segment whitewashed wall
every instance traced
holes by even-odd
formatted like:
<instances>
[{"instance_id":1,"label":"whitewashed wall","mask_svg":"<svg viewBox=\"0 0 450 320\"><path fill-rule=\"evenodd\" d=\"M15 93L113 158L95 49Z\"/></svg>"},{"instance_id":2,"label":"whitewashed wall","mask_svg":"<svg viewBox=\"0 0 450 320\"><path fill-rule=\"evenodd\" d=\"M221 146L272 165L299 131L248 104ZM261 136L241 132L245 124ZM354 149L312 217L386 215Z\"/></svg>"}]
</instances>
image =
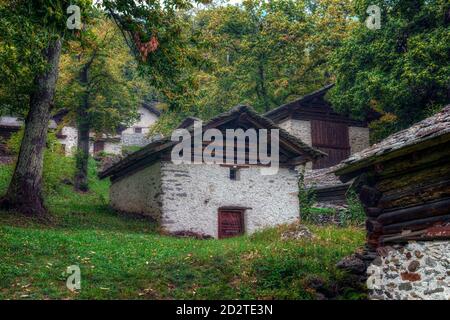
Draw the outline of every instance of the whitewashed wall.
<instances>
[{"instance_id":1,"label":"whitewashed wall","mask_svg":"<svg viewBox=\"0 0 450 320\"><path fill-rule=\"evenodd\" d=\"M298 187L298 177L296 171L283 168L279 169L278 175L266 176L261 175L258 167L240 169L240 180L234 181L229 179L229 168L216 165L209 165L203 164L199 165L191 164L175 165L170 162L163 162L161 169L162 193L162 205L163 213L161 222L163 227L170 232L187 230L218 237L218 208L225 206L236 206L253 208L245 211L244 217L245 223L245 231L250 234L262 228L295 221L299 216Z\"/></svg>"},{"instance_id":2,"label":"whitewashed wall","mask_svg":"<svg viewBox=\"0 0 450 320\"><path fill-rule=\"evenodd\" d=\"M116 181L110 186L110 203L113 208L119 211L146 215L158 220L159 220L161 212L160 192L161 190L161 167L159 162L156 163L144 169L124 177Z\"/></svg>"},{"instance_id":3,"label":"whitewashed wall","mask_svg":"<svg viewBox=\"0 0 450 320\"><path fill-rule=\"evenodd\" d=\"M141 115L140 120L133 124L133 125L122 132L122 141L123 145L128 146L144 146L151 141L147 138L149 131L149 129L158 119L157 115L156 115L145 108L140 106L139 111ZM135 128L142 128L142 133L135 133Z\"/></svg>"}]
</instances>

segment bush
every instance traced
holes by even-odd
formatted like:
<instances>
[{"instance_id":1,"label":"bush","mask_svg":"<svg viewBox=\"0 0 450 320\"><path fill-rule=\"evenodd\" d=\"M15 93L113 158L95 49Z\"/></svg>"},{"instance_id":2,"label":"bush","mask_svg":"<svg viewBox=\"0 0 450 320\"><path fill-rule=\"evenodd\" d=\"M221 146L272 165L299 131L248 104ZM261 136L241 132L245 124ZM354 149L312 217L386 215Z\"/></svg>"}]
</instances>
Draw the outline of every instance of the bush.
<instances>
[{"instance_id":1,"label":"bush","mask_svg":"<svg viewBox=\"0 0 450 320\"><path fill-rule=\"evenodd\" d=\"M357 194L351 187L347 192L347 202L348 208L340 213L341 224L346 225L362 225L365 221L366 217L363 206L359 200Z\"/></svg>"},{"instance_id":2,"label":"bush","mask_svg":"<svg viewBox=\"0 0 450 320\"><path fill-rule=\"evenodd\" d=\"M316 200L315 190L311 187L306 186L304 181L305 167L303 167L300 173L299 180L299 192L300 214L300 219L304 221L311 221L311 217L313 213L313 206Z\"/></svg>"},{"instance_id":3,"label":"bush","mask_svg":"<svg viewBox=\"0 0 450 320\"><path fill-rule=\"evenodd\" d=\"M66 157L61 152L62 149L55 132L48 132L47 141L44 156L43 178L44 184L44 189L47 194L57 193L62 180L70 179L71 180L74 175L74 162L72 158ZM21 142L24 134L24 130L23 128L12 135L7 143L7 147L10 152L17 155L19 153Z\"/></svg>"}]
</instances>

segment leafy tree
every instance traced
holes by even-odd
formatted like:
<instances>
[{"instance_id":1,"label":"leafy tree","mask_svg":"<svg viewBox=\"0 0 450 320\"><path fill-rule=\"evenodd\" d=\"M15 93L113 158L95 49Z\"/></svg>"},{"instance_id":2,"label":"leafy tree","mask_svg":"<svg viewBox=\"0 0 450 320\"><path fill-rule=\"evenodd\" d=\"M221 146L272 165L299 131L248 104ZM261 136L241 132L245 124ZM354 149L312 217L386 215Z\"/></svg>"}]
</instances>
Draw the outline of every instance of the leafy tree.
<instances>
[{"instance_id":1,"label":"leafy tree","mask_svg":"<svg viewBox=\"0 0 450 320\"><path fill-rule=\"evenodd\" d=\"M231 6L214 8L200 12L196 18L200 40L208 55L208 62L203 81L212 83L211 87L206 84L204 92L205 105L225 105L243 103L251 104L261 111L266 111L296 98L329 82L330 76L326 66L327 55L336 47L351 27L353 21L346 19L350 14L349 1L339 1L323 0L311 2L286 0L276 1L246 0L241 7Z\"/></svg>"},{"instance_id":2,"label":"leafy tree","mask_svg":"<svg viewBox=\"0 0 450 320\"><path fill-rule=\"evenodd\" d=\"M359 0L354 3L360 27L354 29L351 35L333 57L332 65L336 75L336 84L331 93L331 99L338 110L349 112L356 117L361 117L372 108L385 115L373 125L375 132L375 139L378 140L393 132L408 126L420 120L439 109L450 100L450 2L443 0L403 0L385 1ZM371 30L365 27L364 22L367 16L366 9L370 4L377 4L381 9L381 30Z\"/></svg>"},{"instance_id":3,"label":"leafy tree","mask_svg":"<svg viewBox=\"0 0 450 320\"><path fill-rule=\"evenodd\" d=\"M22 62L22 64L8 68L12 71L2 78L21 80L30 74L32 80L23 82L23 89L15 91L22 95L20 101L30 101L28 106L21 105L23 113L26 114L25 131L15 170L7 192L1 201L1 206L27 214L44 216L46 212L42 196L42 179L43 155L51 109L54 103L54 94L58 76L59 64L63 39L67 40L72 35L81 33L71 31L66 28L67 15L66 10L71 3L81 6L82 16L86 25L93 7L91 0L66 1L60 0L40 0L36 1L16 0L2 0L0 4L0 30L2 45L0 56L0 62ZM109 12L130 19L122 30L135 31L134 35L144 35L157 30L161 35L161 49L167 44L166 50L160 50L161 59L170 62L166 65L154 63L163 71L177 65L178 60L170 61L170 53L177 48L170 48L171 32L177 32L177 25L172 26L169 22L177 17L177 8L187 8L190 2L181 0L166 0L162 2L155 0L140 1L128 0L104 0L103 5ZM8 99L4 105L12 108L15 104L13 99ZM132 27L150 27L150 29L132 30ZM7 86L3 86L0 92L4 94ZM26 87L31 89L28 97ZM139 41L145 41L139 37ZM30 47L34 52L30 53ZM31 47L26 46L31 43Z\"/></svg>"},{"instance_id":4,"label":"leafy tree","mask_svg":"<svg viewBox=\"0 0 450 320\"><path fill-rule=\"evenodd\" d=\"M0 30L2 47L0 56L2 67L13 61L14 65L6 67L7 73L2 76L3 80L14 80L6 85L2 85L1 93L9 97L6 104L9 109L18 109L26 115L24 135L15 169L7 192L1 201L1 206L27 214L42 216L46 214L42 196L42 182L43 158L51 109L54 103L54 96L55 88L58 77L58 69L63 37L71 37L72 32L66 28L67 15L66 10L70 4L78 4L83 10L85 19L89 13L88 9L91 5L91 1L86 0L74 1L66 1L44 0L36 1L14 0L5 0L0 2ZM18 83L18 89L12 91L20 97L16 103L5 90Z\"/></svg>"},{"instance_id":5,"label":"leafy tree","mask_svg":"<svg viewBox=\"0 0 450 320\"><path fill-rule=\"evenodd\" d=\"M137 118L137 107L143 97L144 92L148 87L147 83L137 76L136 63L124 41L122 36L113 22L101 16L91 22L89 29L84 32L81 39L69 42L67 52L61 59L61 78L58 85L58 104L70 110L68 119L77 124L78 137L76 159L75 190L88 191L87 171L88 167L90 132L94 132L98 136L105 134L115 134L119 126L129 124Z\"/></svg>"}]
</instances>

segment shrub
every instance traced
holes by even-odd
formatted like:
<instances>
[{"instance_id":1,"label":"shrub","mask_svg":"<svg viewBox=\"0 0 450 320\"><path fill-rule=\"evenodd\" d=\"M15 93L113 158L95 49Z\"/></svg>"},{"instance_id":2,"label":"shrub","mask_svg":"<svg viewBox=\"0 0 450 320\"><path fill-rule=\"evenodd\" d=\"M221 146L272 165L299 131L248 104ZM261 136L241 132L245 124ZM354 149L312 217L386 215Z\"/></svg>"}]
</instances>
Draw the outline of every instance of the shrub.
<instances>
[{"instance_id":1,"label":"shrub","mask_svg":"<svg viewBox=\"0 0 450 320\"><path fill-rule=\"evenodd\" d=\"M350 188L347 192L347 203L348 207L347 210L343 210L340 215L341 224L346 225L360 225L364 223L366 217L363 206L359 200L357 195L354 189Z\"/></svg>"},{"instance_id":2,"label":"shrub","mask_svg":"<svg viewBox=\"0 0 450 320\"><path fill-rule=\"evenodd\" d=\"M299 192L300 214L300 219L306 221L310 221L313 213L312 209L314 204L316 200L315 190L311 187L306 186L304 181L305 167L303 167L300 173L299 180Z\"/></svg>"},{"instance_id":3,"label":"shrub","mask_svg":"<svg viewBox=\"0 0 450 320\"><path fill-rule=\"evenodd\" d=\"M74 172L74 163L72 158L65 157L61 152L62 149L55 132L49 132L47 138L46 147L44 155L43 178L45 192L48 194L57 193L62 180L68 179L72 179ZM12 135L7 143L7 147L10 152L17 155L20 151L20 147L24 132L23 128Z\"/></svg>"}]
</instances>

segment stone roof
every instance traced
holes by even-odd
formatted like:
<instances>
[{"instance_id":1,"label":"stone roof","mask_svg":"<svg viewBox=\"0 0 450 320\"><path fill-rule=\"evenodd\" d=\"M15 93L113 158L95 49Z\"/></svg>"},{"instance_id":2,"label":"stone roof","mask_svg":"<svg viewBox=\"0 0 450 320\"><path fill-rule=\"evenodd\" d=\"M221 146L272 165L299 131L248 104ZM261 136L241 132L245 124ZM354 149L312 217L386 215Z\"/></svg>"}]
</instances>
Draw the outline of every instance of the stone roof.
<instances>
[{"instance_id":1,"label":"stone roof","mask_svg":"<svg viewBox=\"0 0 450 320\"><path fill-rule=\"evenodd\" d=\"M317 159L326 155L326 154L309 146L298 138L290 134L276 125L269 119L260 115L250 107L246 106L237 106L227 112L221 114L210 120L205 124L203 124L203 130L216 127L234 119L240 119L241 116L245 115L257 122L263 127L267 129L278 129L280 139L288 142L301 152L297 155L305 155L309 161ZM104 178L119 173L123 170L142 161L147 158L152 157L172 147L178 143L177 141L171 141L171 135L160 140L152 142L143 148L131 154L114 165L99 173L99 178ZM193 131L193 125L185 129L191 132Z\"/></svg>"},{"instance_id":2,"label":"stone roof","mask_svg":"<svg viewBox=\"0 0 450 320\"><path fill-rule=\"evenodd\" d=\"M300 105L306 103L315 98L320 96L324 96L328 91L330 89L334 86L334 84L330 84L323 87L318 90L304 96L294 101L280 106L264 114L265 117L271 118L294 107L295 106Z\"/></svg>"},{"instance_id":3,"label":"stone roof","mask_svg":"<svg viewBox=\"0 0 450 320\"><path fill-rule=\"evenodd\" d=\"M450 104L441 111L435 115L417 123L407 129L403 130L391 135L382 141L351 156L340 163L335 171L336 175L344 175L357 171L374 164L390 159L433 146L450 140Z\"/></svg>"},{"instance_id":4,"label":"stone roof","mask_svg":"<svg viewBox=\"0 0 450 320\"><path fill-rule=\"evenodd\" d=\"M161 115L161 111L158 109L156 107L157 102L148 103L144 102L143 104L142 102L142 107L153 113L157 116L159 117Z\"/></svg>"},{"instance_id":5,"label":"stone roof","mask_svg":"<svg viewBox=\"0 0 450 320\"><path fill-rule=\"evenodd\" d=\"M17 117L9 116L4 116L0 117L0 126L4 127L19 128L23 125L23 121L19 120Z\"/></svg>"}]
</instances>

